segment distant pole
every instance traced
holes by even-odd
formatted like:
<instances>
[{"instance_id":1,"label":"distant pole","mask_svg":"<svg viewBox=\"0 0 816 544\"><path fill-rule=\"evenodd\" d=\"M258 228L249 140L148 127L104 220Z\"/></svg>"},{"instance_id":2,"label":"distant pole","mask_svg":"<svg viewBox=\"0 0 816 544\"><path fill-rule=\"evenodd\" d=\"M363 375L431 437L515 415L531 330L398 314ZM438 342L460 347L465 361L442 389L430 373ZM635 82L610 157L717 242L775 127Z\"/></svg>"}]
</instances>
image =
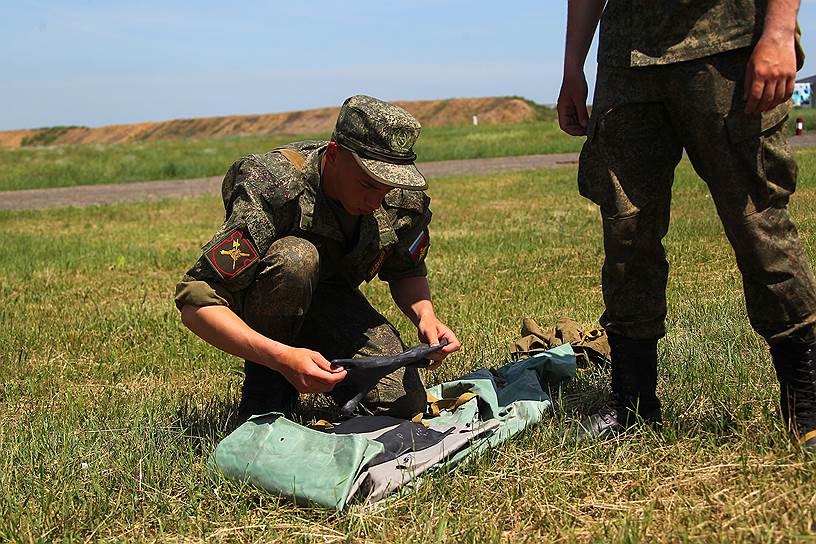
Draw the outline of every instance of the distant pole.
<instances>
[{"instance_id":1,"label":"distant pole","mask_svg":"<svg viewBox=\"0 0 816 544\"><path fill-rule=\"evenodd\" d=\"M474 114L472 117L472 124L475 126L479 125L478 124L478 119L477 115Z\"/></svg>"},{"instance_id":2,"label":"distant pole","mask_svg":"<svg viewBox=\"0 0 816 544\"><path fill-rule=\"evenodd\" d=\"M803 117L797 117L796 119L795 130L795 134L796 136L800 136L803 134L804 130L804 121Z\"/></svg>"}]
</instances>

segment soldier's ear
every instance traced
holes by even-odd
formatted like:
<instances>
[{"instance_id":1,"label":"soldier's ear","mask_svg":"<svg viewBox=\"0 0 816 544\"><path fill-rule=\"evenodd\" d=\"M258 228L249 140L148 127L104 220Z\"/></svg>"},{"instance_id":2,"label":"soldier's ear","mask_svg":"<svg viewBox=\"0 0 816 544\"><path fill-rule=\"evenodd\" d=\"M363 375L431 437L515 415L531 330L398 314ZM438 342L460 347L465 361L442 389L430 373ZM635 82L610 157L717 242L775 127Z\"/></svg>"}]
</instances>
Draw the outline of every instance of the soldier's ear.
<instances>
[{"instance_id":1,"label":"soldier's ear","mask_svg":"<svg viewBox=\"0 0 816 544\"><path fill-rule=\"evenodd\" d=\"M340 150L338 144L333 140L328 142L327 148L325 153L328 162L332 163L336 162Z\"/></svg>"}]
</instances>

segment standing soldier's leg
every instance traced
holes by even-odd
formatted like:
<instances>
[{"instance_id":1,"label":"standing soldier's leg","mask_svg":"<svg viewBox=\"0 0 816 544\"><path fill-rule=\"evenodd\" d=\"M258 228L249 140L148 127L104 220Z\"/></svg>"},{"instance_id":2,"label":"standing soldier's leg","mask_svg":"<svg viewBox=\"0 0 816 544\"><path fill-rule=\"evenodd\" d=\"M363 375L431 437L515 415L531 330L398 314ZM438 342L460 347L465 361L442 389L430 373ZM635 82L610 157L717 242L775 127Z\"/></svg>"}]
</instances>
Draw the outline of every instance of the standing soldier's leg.
<instances>
[{"instance_id":1,"label":"standing soldier's leg","mask_svg":"<svg viewBox=\"0 0 816 544\"><path fill-rule=\"evenodd\" d=\"M314 297L314 301L301 330L298 343L318 351L330 360L358 356L378 356L399 354L406 348L397 331L389 321L373 308L360 291L339 280L335 282L320 283ZM426 392L417 368L401 368L382 379L364 399L363 404L374 413L409 418L423 411L426 405ZM354 396L358 391L355 384L348 378L335 387L331 395L340 406Z\"/></svg>"},{"instance_id":2,"label":"standing soldier's leg","mask_svg":"<svg viewBox=\"0 0 816 544\"><path fill-rule=\"evenodd\" d=\"M648 75L643 72L609 70L600 74L588 138L581 153L579 169L579 189L582 194L600 206L603 224L605 258L602 270L602 280L605 308L601 323L608 331L612 353L612 397L601 411L586 418L579 429L580 438L593 437L628 428L640 417L648 421L660 421L660 404L655 392L657 376L657 340L665 334L666 299L665 294L668 271L662 240L668 230L671 190L674 169L681 158L681 149L675 138L663 106L658 101L650 101ZM644 95L645 102L625 102L625 87L638 88L639 81L627 82L628 77L636 79L644 75Z\"/></svg>"},{"instance_id":3,"label":"standing soldier's leg","mask_svg":"<svg viewBox=\"0 0 816 544\"><path fill-rule=\"evenodd\" d=\"M797 230L788 213L787 203L796 186L796 166L784 133L784 123L788 113L788 105L784 104L761 114L745 114L742 96L742 80L750 50L739 50L687 65L684 69L690 73L687 87L678 86L676 115L685 120L685 129L681 136L695 169L708 184L728 238L733 248L742 277L749 319L754 329L769 342L780 385L782 413L792 432L812 447L816 447L816 350L813 325L816 320L816 283L798 238Z\"/></svg>"},{"instance_id":4,"label":"standing soldier's leg","mask_svg":"<svg viewBox=\"0 0 816 544\"><path fill-rule=\"evenodd\" d=\"M319 260L317 248L308 241L294 237L285 237L274 242L259 263L255 282L246 289L243 300L242 317L251 328L272 339L293 346L311 302L319 277ZM293 412L297 402L297 391L281 374L263 365L250 361L245 361L245 378L239 410L239 418L242 422L251 415L273 411L288 413Z\"/></svg>"}]
</instances>

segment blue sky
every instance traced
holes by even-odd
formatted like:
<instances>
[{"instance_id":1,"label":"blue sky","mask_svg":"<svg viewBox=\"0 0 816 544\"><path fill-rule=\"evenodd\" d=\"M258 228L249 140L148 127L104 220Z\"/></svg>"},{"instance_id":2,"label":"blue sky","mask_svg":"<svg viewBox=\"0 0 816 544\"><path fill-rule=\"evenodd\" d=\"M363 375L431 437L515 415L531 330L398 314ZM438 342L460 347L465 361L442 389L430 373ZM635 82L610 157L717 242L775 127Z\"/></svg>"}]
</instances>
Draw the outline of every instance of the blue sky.
<instances>
[{"instance_id":1,"label":"blue sky","mask_svg":"<svg viewBox=\"0 0 816 544\"><path fill-rule=\"evenodd\" d=\"M566 13L566 0L482 2L453 0L376 1L370 0L294 0L286 2L99 2L4 2L0 27L6 45L1 55L0 129L76 124L88 126L202 116L285 111L335 105L351 94L366 93L389 100L511 95L521 95L542 103L555 103L560 83ZM801 75L816 73L816 0L804 0L800 13L806 49L812 52ZM586 66L591 85L594 74L594 49Z\"/></svg>"}]
</instances>

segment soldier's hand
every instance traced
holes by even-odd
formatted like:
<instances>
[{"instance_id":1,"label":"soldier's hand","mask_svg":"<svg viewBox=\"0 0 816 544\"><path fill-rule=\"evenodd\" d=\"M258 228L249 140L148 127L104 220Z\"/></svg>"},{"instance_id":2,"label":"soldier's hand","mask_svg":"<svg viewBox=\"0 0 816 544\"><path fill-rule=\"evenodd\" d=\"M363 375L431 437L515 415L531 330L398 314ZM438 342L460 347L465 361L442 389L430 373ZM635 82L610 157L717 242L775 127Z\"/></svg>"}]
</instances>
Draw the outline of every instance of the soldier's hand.
<instances>
[{"instance_id":1,"label":"soldier's hand","mask_svg":"<svg viewBox=\"0 0 816 544\"><path fill-rule=\"evenodd\" d=\"M787 36L765 32L755 47L746 68L743 97L746 102L745 113L757 113L767 111L789 99L793 93L796 75L796 59L793 35Z\"/></svg>"},{"instance_id":2,"label":"soldier's hand","mask_svg":"<svg viewBox=\"0 0 816 544\"><path fill-rule=\"evenodd\" d=\"M452 353L461 349L461 344L454 333L445 325L438 320L433 314L422 318L418 324L418 336L420 341L432 345L436 345L443 339L448 340L448 344L438 351L427 357L435 362L427 367L428 370L434 370L440 366L445 357Z\"/></svg>"},{"instance_id":3,"label":"soldier's hand","mask_svg":"<svg viewBox=\"0 0 816 544\"><path fill-rule=\"evenodd\" d=\"M586 104L588 89L586 80L582 70L569 70L565 72L557 104L557 109L560 128L568 134L575 136L586 135L589 116Z\"/></svg>"},{"instance_id":4,"label":"soldier's hand","mask_svg":"<svg viewBox=\"0 0 816 544\"><path fill-rule=\"evenodd\" d=\"M303 348L288 348L278 361L282 367L280 371L289 382L301 393L326 393L332 390L334 386L345 378L347 373L344 369L338 367L333 368L330 362L323 357L319 352Z\"/></svg>"}]
</instances>

